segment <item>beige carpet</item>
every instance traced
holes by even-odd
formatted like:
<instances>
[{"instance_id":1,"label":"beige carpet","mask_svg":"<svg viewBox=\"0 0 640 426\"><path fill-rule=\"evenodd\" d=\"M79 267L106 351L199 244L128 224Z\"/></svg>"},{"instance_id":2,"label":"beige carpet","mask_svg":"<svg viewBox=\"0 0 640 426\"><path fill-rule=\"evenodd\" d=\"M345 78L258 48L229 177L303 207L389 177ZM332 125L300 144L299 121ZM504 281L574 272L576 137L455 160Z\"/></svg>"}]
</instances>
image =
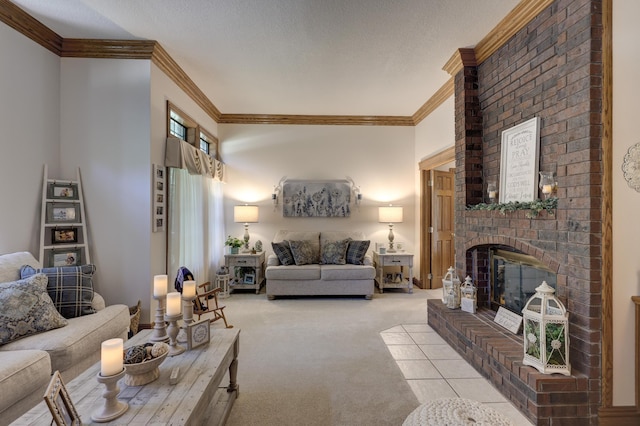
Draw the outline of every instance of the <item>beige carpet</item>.
<instances>
[{"instance_id":1,"label":"beige carpet","mask_svg":"<svg viewBox=\"0 0 640 426\"><path fill-rule=\"evenodd\" d=\"M387 291L383 294L376 293L371 301L362 298L326 297L286 298L269 301L264 293L236 292L223 301L228 322L241 329L238 381L241 391L226 424L232 426L266 425L399 425L419 404L416 398L381 337L379 332L400 324L425 324L427 320L426 306L427 292L416 288L412 295L400 290ZM219 321L213 324L214 329L223 327L223 322Z\"/></svg>"}]
</instances>

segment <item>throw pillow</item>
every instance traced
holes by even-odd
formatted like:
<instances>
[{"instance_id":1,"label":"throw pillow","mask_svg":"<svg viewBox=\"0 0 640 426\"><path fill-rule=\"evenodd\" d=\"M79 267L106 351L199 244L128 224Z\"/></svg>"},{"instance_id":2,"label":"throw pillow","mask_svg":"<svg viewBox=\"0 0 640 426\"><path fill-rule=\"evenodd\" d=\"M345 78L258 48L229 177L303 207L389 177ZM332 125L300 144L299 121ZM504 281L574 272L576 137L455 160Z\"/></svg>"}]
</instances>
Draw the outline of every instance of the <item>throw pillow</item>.
<instances>
[{"instance_id":1,"label":"throw pillow","mask_svg":"<svg viewBox=\"0 0 640 426\"><path fill-rule=\"evenodd\" d=\"M357 240L351 240L348 246L346 256L346 263L351 264L359 265L363 265L365 256L370 244L370 240L365 240L361 241Z\"/></svg>"},{"instance_id":2,"label":"throw pillow","mask_svg":"<svg viewBox=\"0 0 640 426\"><path fill-rule=\"evenodd\" d=\"M95 272L95 266L91 264L87 265L58 267L35 269L27 264L20 269L21 278L25 278L38 273L44 273L48 278L48 283L47 290L54 304L60 313L66 318L72 318L95 313L91 303L92 303L94 292L93 288L92 277Z\"/></svg>"},{"instance_id":3,"label":"throw pillow","mask_svg":"<svg viewBox=\"0 0 640 426\"><path fill-rule=\"evenodd\" d=\"M346 239L337 241L329 241L325 242L321 248L321 252L320 261L321 264L346 264L346 254L348 245L351 238Z\"/></svg>"},{"instance_id":4,"label":"throw pillow","mask_svg":"<svg viewBox=\"0 0 640 426\"><path fill-rule=\"evenodd\" d=\"M294 258L296 265L313 264L318 262L316 253L310 241L306 240L298 241L291 240L289 242L290 248Z\"/></svg>"},{"instance_id":5,"label":"throw pillow","mask_svg":"<svg viewBox=\"0 0 640 426\"><path fill-rule=\"evenodd\" d=\"M285 265L295 265L295 261L289 245L289 241L286 240L281 242L272 242L272 248L279 260L280 264Z\"/></svg>"},{"instance_id":6,"label":"throw pillow","mask_svg":"<svg viewBox=\"0 0 640 426\"><path fill-rule=\"evenodd\" d=\"M47 292L48 277L43 274L37 274L27 278L12 282L0 283L0 345L31 335L68 325L68 321L58 312Z\"/></svg>"}]
</instances>

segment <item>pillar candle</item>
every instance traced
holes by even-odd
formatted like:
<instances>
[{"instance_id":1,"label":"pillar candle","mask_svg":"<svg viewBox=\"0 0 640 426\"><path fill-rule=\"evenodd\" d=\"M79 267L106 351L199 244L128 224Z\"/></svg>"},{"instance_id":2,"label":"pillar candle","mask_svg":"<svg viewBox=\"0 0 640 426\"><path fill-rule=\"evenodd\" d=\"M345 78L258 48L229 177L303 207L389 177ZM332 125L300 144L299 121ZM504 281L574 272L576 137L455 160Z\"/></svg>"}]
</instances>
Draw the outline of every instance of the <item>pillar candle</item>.
<instances>
[{"instance_id":1,"label":"pillar candle","mask_svg":"<svg viewBox=\"0 0 640 426\"><path fill-rule=\"evenodd\" d=\"M188 281L184 281L183 286L183 293L182 293L184 298L191 298L191 299L195 298L196 294L196 282L191 280L186 280Z\"/></svg>"},{"instance_id":2,"label":"pillar candle","mask_svg":"<svg viewBox=\"0 0 640 426\"><path fill-rule=\"evenodd\" d=\"M546 184L548 185L543 185L542 190L543 193L546 194L550 194L552 191L552 185Z\"/></svg>"},{"instance_id":3,"label":"pillar candle","mask_svg":"<svg viewBox=\"0 0 640 426\"><path fill-rule=\"evenodd\" d=\"M167 296L166 315L179 315L181 312L181 297L180 293L176 292L169 292Z\"/></svg>"},{"instance_id":4,"label":"pillar candle","mask_svg":"<svg viewBox=\"0 0 640 426\"><path fill-rule=\"evenodd\" d=\"M158 275L154 276L154 297L163 297L167 295L167 285L168 279L167 275Z\"/></svg>"},{"instance_id":5,"label":"pillar candle","mask_svg":"<svg viewBox=\"0 0 640 426\"><path fill-rule=\"evenodd\" d=\"M101 376L111 376L120 373L123 368L123 360L124 356L123 351L123 338L114 338L102 342L101 347Z\"/></svg>"}]
</instances>

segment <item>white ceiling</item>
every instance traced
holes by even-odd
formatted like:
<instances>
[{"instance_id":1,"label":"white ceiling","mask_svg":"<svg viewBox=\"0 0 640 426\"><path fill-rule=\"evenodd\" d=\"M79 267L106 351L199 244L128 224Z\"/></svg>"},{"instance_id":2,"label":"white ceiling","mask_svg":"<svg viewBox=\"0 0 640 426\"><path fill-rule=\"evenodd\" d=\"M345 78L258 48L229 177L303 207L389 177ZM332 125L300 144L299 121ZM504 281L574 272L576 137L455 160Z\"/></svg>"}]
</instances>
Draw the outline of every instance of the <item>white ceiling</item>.
<instances>
[{"instance_id":1,"label":"white ceiling","mask_svg":"<svg viewBox=\"0 0 640 426\"><path fill-rule=\"evenodd\" d=\"M412 116L450 77L441 69L458 47L474 47L520 0L127 0L13 0L16 4L64 38L145 39L158 41L179 64L223 114L393 115Z\"/></svg>"}]
</instances>

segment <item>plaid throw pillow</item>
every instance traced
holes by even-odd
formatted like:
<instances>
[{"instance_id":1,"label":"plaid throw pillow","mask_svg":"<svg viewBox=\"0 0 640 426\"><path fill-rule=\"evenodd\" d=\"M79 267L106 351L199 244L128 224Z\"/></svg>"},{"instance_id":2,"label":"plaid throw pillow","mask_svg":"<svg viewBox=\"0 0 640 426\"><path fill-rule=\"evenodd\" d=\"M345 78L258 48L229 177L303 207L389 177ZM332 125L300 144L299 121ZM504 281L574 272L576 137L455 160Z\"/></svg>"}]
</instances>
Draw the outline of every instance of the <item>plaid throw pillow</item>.
<instances>
[{"instance_id":1,"label":"plaid throw pillow","mask_svg":"<svg viewBox=\"0 0 640 426\"><path fill-rule=\"evenodd\" d=\"M276 243L272 242L272 248L274 252L278 258L280 263L283 265L295 265L295 261L292 253L289 246L289 242L287 240Z\"/></svg>"},{"instance_id":2,"label":"plaid throw pillow","mask_svg":"<svg viewBox=\"0 0 640 426\"><path fill-rule=\"evenodd\" d=\"M92 277L95 272L95 266L91 264L87 265L36 269L28 265L23 266L20 271L21 277L23 279L39 273L45 274L48 278L47 291L57 309L64 318L72 318L95 313L95 311L91 304L94 295Z\"/></svg>"},{"instance_id":3,"label":"plaid throw pillow","mask_svg":"<svg viewBox=\"0 0 640 426\"><path fill-rule=\"evenodd\" d=\"M348 264L363 265L364 259L365 256L370 244L369 240L360 241L356 240L351 240L348 246L346 256L346 263Z\"/></svg>"}]
</instances>

